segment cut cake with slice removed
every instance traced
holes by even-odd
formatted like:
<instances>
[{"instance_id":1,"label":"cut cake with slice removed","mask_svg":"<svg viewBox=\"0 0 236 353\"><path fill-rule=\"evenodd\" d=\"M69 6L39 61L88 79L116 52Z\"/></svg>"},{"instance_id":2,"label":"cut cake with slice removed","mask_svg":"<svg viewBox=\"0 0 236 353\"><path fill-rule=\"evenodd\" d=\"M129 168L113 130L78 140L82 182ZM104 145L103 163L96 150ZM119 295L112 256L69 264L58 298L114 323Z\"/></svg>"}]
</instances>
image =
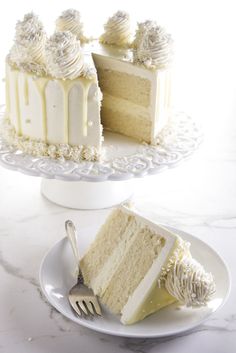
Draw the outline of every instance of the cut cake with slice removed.
<instances>
[{"instance_id":1,"label":"cut cake with slice removed","mask_svg":"<svg viewBox=\"0 0 236 353\"><path fill-rule=\"evenodd\" d=\"M21 21L17 21L14 42L6 59L6 112L2 130L4 139L17 149L37 157L46 156L55 159L70 159L76 162L101 160L105 149L101 147L104 137L102 133L103 128L155 146L159 141L159 133L168 123L171 112L171 84L172 40L170 35L154 21L148 20L142 23L138 23L135 35L131 31L129 15L123 11L117 11L104 26L104 32L97 40L84 36L80 12L74 9L67 9L56 20L56 31L49 38L41 21L34 13L27 13Z\"/></svg>"},{"instance_id":2,"label":"cut cake with slice removed","mask_svg":"<svg viewBox=\"0 0 236 353\"><path fill-rule=\"evenodd\" d=\"M101 117L104 128L136 139L140 141L155 145L159 133L168 122L170 112L171 100L171 68L150 70L145 67L124 60L125 55L132 55L131 49L119 49L119 51L108 45L102 45L97 43L92 46L92 55L97 70L99 85L103 94L103 99L101 111Z\"/></svg>"},{"instance_id":3,"label":"cut cake with slice removed","mask_svg":"<svg viewBox=\"0 0 236 353\"><path fill-rule=\"evenodd\" d=\"M204 271L201 265L192 259L188 247L188 243L184 242L179 236L126 208L122 207L113 211L98 233L96 238L81 261L81 268L85 282L108 308L115 314L121 314L121 323L126 324L131 324L141 320L162 308L178 300L187 305L204 305L214 291L214 284L212 276Z\"/></svg>"}]
</instances>

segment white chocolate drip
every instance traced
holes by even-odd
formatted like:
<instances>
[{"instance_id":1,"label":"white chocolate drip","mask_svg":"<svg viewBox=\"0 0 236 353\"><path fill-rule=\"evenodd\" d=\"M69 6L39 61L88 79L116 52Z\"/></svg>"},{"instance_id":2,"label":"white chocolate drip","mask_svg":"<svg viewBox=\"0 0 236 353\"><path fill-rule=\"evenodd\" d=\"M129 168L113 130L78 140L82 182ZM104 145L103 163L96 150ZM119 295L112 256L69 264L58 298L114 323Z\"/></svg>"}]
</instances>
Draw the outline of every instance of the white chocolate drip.
<instances>
[{"instance_id":1,"label":"white chocolate drip","mask_svg":"<svg viewBox=\"0 0 236 353\"><path fill-rule=\"evenodd\" d=\"M100 159L100 144L96 143L92 144L88 143L93 129L88 123L89 115L91 104L89 109L89 91L92 86L97 84L96 78L92 79L87 79L83 77L73 80L55 80L58 86L59 84L62 95L63 123L63 137L57 142L52 142L51 137L47 135L50 130L50 113L47 109L50 103L47 94L47 89L48 83L55 81L48 77L35 77L31 74L22 72L7 65L6 68L6 89L7 105L6 118L3 125L2 132L4 137L10 144L23 151L38 156L49 156L53 158L60 158L71 159L76 161L85 160L94 161ZM71 115L70 110L70 91L78 85L83 98L80 103L79 110L74 112L78 114L78 119L81 123L79 128L83 131L78 133L84 137L78 141L83 144L79 145L77 141L73 142L73 137L71 133L73 126L70 119ZM30 123L35 124L36 119L31 109L34 103L34 97L29 93L35 92L39 106L38 107L37 123L40 118L40 133L33 137L25 131L25 123ZM101 97L99 88L94 95L99 110ZM32 84L36 89L31 90Z\"/></svg>"},{"instance_id":2,"label":"white chocolate drip","mask_svg":"<svg viewBox=\"0 0 236 353\"><path fill-rule=\"evenodd\" d=\"M109 18L107 22L104 26L104 30L105 30L104 34L100 37L100 41L105 44L115 45L119 46L123 46L125 47L129 45L131 36L130 31L130 18L128 13L121 11L117 11L113 16Z\"/></svg>"},{"instance_id":3,"label":"white chocolate drip","mask_svg":"<svg viewBox=\"0 0 236 353\"><path fill-rule=\"evenodd\" d=\"M185 256L182 260L177 260L168 272L165 282L165 286L168 292L177 299L178 299L180 303L184 304L187 306L202 306L206 305L215 291L215 284L211 273L207 273L202 266L195 260L189 256Z\"/></svg>"},{"instance_id":4,"label":"white chocolate drip","mask_svg":"<svg viewBox=\"0 0 236 353\"><path fill-rule=\"evenodd\" d=\"M81 50L80 43L72 33L68 31L63 32L55 32L47 42L46 45L46 56L48 71L51 76L56 78L69 79L74 79L80 76L83 70L84 62L83 54Z\"/></svg>"},{"instance_id":5,"label":"white chocolate drip","mask_svg":"<svg viewBox=\"0 0 236 353\"><path fill-rule=\"evenodd\" d=\"M81 20L80 12L74 9L70 9L63 11L56 21L56 30L59 31L69 31L73 33L76 37L76 38L82 42L86 42L89 40L84 36L83 31L83 24Z\"/></svg>"}]
</instances>

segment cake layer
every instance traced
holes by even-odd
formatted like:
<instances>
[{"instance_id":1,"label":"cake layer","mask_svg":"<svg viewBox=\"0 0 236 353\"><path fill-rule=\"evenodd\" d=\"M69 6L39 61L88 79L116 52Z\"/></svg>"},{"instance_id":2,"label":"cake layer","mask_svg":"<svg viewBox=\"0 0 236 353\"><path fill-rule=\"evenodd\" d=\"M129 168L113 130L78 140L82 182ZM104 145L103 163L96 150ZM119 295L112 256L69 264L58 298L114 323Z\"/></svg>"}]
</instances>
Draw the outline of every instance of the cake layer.
<instances>
[{"instance_id":1,"label":"cake layer","mask_svg":"<svg viewBox=\"0 0 236 353\"><path fill-rule=\"evenodd\" d=\"M94 146L99 149L101 145L100 104L100 91L96 79L87 79L82 77L72 80L53 79L48 77L38 77L26 72L23 72L13 68L7 63L6 76L6 86L8 101L6 113L19 136L26 136L50 144L67 144L75 146Z\"/></svg>"},{"instance_id":2,"label":"cake layer","mask_svg":"<svg viewBox=\"0 0 236 353\"><path fill-rule=\"evenodd\" d=\"M98 277L106 263L110 257L114 247L118 245L120 241L124 238L125 230L128 226L130 221L130 216L127 214L125 217L122 212L118 209L112 213L108 218L107 222L102 226L96 237L96 241L92 243L86 255L82 258L80 263L84 278L86 284L90 284L94 289L96 286L96 293L102 293L104 290L101 285L95 284L99 282Z\"/></svg>"},{"instance_id":3,"label":"cake layer","mask_svg":"<svg viewBox=\"0 0 236 353\"><path fill-rule=\"evenodd\" d=\"M96 238L82 259L81 263L81 267L86 284L93 289L94 293L98 295L103 303L114 313L121 313L125 308L124 318L124 322L127 323L139 315L136 309L146 302L146 299L151 297L150 289L155 281L156 285L162 266L166 260L166 256L174 249L177 237L174 235L168 237L166 231L161 228L157 230L152 223L144 221L142 217L138 217L134 214L124 208L120 208L112 213L104 225L99 232ZM136 304L134 304L132 298L137 289L144 280L155 262L159 265L155 274L155 278L151 278L151 283L146 284L149 289L147 293L141 301L136 299ZM156 306L161 307L169 304L174 299L161 291L161 297L155 301ZM145 317L153 308L152 304L146 311ZM127 303L130 315L127 316ZM133 311L135 305L135 310Z\"/></svg>"},{"instance_id":4,"label":"cake layer","mask_svg":"<svg viewBox=\"0 0 236 353\"><path fill-rule=\"evenodd\" d=\"M107 107L105 103L101 110L102 116L102 122L105 129L108 129L121 134L138 139L140 141L146 141L147 143L151 143L152 124L150 120L140 118L138 115L129 114L129 111L123 111L120 109L116 109L116 107L111 105L110 107Z\"/></svg>"},{"instance_id":5,"label":"cake layer","mask_svg":"<svg viewBox=\"0 0 236 353\"><path fill-rule=\"evenodd\" d=\"M140 225L134 218L132 218L130 230L132 235L127 234L122 247L122 256L120 256L119 251L116 250L114 256L119 264L117 267L110 280L106 290L101 297L102 302L108 306L112 312L119 314L131 295L145 275L149 268L160 253L166 241L144 225Z\"/></svg>"},{"instance_id":6,"label":"cake layer","mask_svg":"<svg viewBox=\"0 0 236 353\"><path fill-rule=\"evenodd\" d=\"M132 102L128 100L124 99L114 96L111 95L105 91L104 93L103 91L103 98L102 107L108 108L113 110L114 111L118 111L122 113L120 114L127 114L130 116L136 117L136 118L148 120L151 124L151 113L149 108L146 108Z\"/></svg>"},{"instance_id":7,"label":"cake layer","mask_svg":"<svg viewBox=\"0 0 236 353\"><path fill-rule=\"evenodd\" d=\"M118 71L108 69L104 68L97 67L98 74L99 84L103 92L106 92L115 97L122 98L139 105L142 107L150 107L150 102L151 84L150 80L137 76Z\"/></svg>"}]
</instances>

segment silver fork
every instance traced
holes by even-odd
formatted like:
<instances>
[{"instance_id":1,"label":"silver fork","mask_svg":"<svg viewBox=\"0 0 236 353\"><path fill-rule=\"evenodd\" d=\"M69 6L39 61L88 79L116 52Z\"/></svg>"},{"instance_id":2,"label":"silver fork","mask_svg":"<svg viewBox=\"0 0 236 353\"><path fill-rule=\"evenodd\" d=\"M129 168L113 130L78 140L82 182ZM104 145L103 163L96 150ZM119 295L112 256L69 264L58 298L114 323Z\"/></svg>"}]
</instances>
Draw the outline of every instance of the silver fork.
<instances>
[{"instance_id":1,"label":"silver fork","mask_svg":"<svg viewBox=\"0 0 236 353\"><path fill-rule=\"evenodd\" d=\"M76 285L70 289L68 297L70 304L76 313L80 316L87 317L87 316L102 315L100 306L96 297L91 289L84 285L84 281L82 273L80 269L79 262L79 254L77 244L77 235L75 226L71 220L67 220L65 223L65 227L67 235L71 245L76 262L77 266L77 270L78 276Z\"/></svg>"}]
</instances>

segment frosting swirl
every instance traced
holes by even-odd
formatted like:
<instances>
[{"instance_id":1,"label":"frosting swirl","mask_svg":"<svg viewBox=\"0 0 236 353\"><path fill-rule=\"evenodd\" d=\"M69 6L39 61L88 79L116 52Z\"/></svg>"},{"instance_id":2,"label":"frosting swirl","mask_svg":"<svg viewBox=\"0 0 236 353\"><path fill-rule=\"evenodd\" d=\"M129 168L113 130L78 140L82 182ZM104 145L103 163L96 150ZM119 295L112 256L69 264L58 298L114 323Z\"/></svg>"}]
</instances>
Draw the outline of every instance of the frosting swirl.
<instances>
[{"instance_id":1,"label":"frosting swirl","mask_svg":"<svg viewBox=\"0 0 236 353\"><path fill-rule=\"evenodd\" d=\"M82 42L86 42L89 40L84 36L83 31L83 24L81 20L80 12L74 9L69 9L64 11L63 11L61 15L57 18L56 23L56 31L69 31L73 33L76 37L76 38Z\"/></svg>"},{"instance_id":2,"label":"frosting swirl","mask_svg":"<svg viewBox=\"0 0 236 353\"><path fill-rule=\"evenodd\" d=\"M131 36L130 29L130 18L129 14L123 11L117 11L113 16L109 18L107 22L104 26L105 31L100 38L100 42L105 43L103 44L108 44L127 47L130 43Z\"/></svg>"},{"instance_id":3,"label":"frosting swirl","mask_svg":"<svg viewBox=\"0 0 236 353\"><path fill-rule=\"evenodd\" d=\"M166 278L165 282L165 286L168 292L177 299L183 304L187 306L204 306L208 302L215 291L215 284L211 273L206 273L203 267L195 260L190 257L186 256L181 259L182 260L177 260L173 265L169 271Z\"/></svg>"},{"instance_id":4,"label":"frosting swirl","mask_svg":"<svg viewBox=\"0 0 236 353\"><path fill-rule=\"evenodd\" d=\"M73 79L81 76L83 69L84 64L84 60L80 45L80 41L76 39L75 35L68 31L62 32L55 32L46 43L46 49L45 47L46 54L46 58L48 71L50 75L56 78L67 79Z\"/></svg>"},{"instance_id":5,"label":"frosting swirl","mask_svg":"<svg viewBox=\"0 0 236 353\"><path fill-rule=\"evenodd\" d=\"M45 54L44 50L46 39L46 34L44 30L43 26L41 22L35 14L32 12L25 15L22 21L18 21L16 25L16 31L15 35L14 44L10 52L9 58L11 62L15 63L18 67L30 65L35 66L44 64L45 58Z\"/></svg>"},{"instance_id":6,"label":"frosting swirl","mask_svg":"<svg viewBox=\"0 0 236 353\"><path fill-rule=\"evenodd\" d=\"M142 64L149 68L161 68L166 67L170 64L172 57L172 46L173 42L171 36L167 34L164 28L157 26L155 22L148 21L139 24L135 39L133 44L134 48L134 62Z\"/></svg>"},{"instance_id":7,"label":"frosting swirl","mask_svg":"<svg viewBox=\"0 0 236 353\"><path fill-rule=\"evenodd\" d=\"M139 47L139 46L141 42L143 37L148 29L150 29L155 26L157 25L155 21L148 20L144 21L146 22L138 23L138 27L135 34L135 38L132 44L133 47L135 48Z\"/></svg>"}]
</instances>

